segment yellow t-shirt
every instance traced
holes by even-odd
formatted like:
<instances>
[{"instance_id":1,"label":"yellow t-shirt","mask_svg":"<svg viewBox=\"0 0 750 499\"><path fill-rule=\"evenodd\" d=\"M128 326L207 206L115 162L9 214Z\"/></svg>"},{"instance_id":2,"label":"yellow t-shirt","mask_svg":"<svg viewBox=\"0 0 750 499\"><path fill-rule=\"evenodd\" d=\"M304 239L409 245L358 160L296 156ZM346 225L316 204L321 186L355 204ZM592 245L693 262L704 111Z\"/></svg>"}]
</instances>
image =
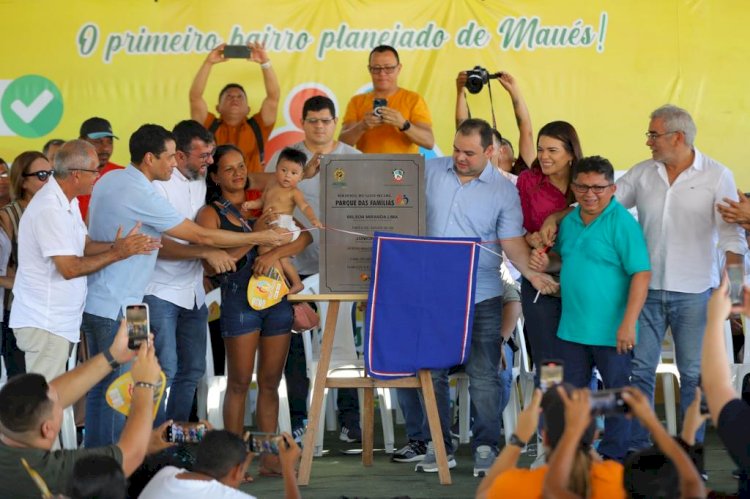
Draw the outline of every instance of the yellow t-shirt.
<instances>
[{"instance_id":1,"label":"yellow t-shirt","mask_svg":"<svg viewBox=\"0 0 750 499\"><path fill-rule=\"evenodd\" d=\"M419 147L411 141L407 135L391 125L381 125L366 131L355 145L362 153L419 153ZM432 124L430 112L423 98L415 92L399 88L396 93L387 99L387 106L399 111L405 119L413 123ZM371 92L354 96L350 101L347 107L343 122L348 123L361 121L366 114L373 111L374 94Z\"/></svg>"},{"instance_id":2,"label":"yellow t-shirt","mask_svg":"<svg viewBox=\"0 0 750 499\"><path fill-rule=\"evenodd\" d=\"M506 471L496 478L488 492L488 498L494 498L534 499L541 498L544 480L547 470L547 465L532 470L523 468L517 468ZM623 466L618 462L608 460L592 463L590 474L592 495L590 499L625 499L626 495L623 485Z\"/></svg>"}]
</instances>

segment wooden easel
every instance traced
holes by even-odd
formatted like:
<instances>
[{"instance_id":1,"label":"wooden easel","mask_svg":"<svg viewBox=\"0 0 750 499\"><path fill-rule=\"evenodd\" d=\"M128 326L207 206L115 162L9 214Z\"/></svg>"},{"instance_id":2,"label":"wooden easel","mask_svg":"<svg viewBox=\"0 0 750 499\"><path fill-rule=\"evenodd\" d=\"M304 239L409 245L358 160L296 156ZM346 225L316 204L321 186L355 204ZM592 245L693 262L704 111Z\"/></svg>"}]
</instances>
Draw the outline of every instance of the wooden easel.
<instances>
[{"instance_id":1,"label":"wooden easel","mask_svg":"<svg viewBox=\"0 0 750 499\"><path fill-rule=\"evenodd\" d=\"M325 388L360 388L364 390L362 422L362 441L363 445L362 462L364 466L373 466L374 411L374 389L382 387L393 388L420 388L424 397L425 407L437 461L440 484L447 485L452 484L430 370L420 370L417 376L390 380L379 380L368 377L338 378L328 378L328 374L340 302L361 302L367 300L367 294L296 294L287 296L290 302L310 301L321 302L329 302L323 333L322 345L313 388L307 428L303 442L303 449L297 482L301 485L309 485L314 447L319 425Z\"/></svg>"}]
</instances>

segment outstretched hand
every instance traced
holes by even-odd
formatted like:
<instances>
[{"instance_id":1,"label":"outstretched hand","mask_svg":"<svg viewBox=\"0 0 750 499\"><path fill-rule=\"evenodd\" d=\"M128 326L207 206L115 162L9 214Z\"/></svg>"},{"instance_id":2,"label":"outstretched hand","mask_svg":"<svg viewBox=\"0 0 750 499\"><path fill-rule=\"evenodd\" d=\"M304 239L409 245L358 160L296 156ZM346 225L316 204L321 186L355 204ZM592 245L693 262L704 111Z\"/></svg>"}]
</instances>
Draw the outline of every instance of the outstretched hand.
<instances>
[{"instance_id":1,"label":"outstretched hand","mask_svg":"<svg viewBox=\"0 0 750 499\"><path fill-rule=\"evenodd\" d=\"M213 65L219 63L224 62L228 59L223 58L223 51L227 44L226 43L222 43L209 52L206 58L206 62L207 62Z\"/></svg>"},{"instance_id":2,"label":"outstretched hand","mask_svg":"<svg viewBox=\"0 0 750 499\"><path fill-rule=\"evenodd\" d=\"M530 403L519 415L515 432L519 439L528 442L536 432L538 427L540 408L542 397L542 391L537 388L534 392Z\"/></svg>"},{"instance_id":3,"label":"outstretched hand","mask_svg":"<svg viewBox=\"0 0 750 499\"><path fill-rule=\"evenodd\" d=\"M575 389L569 396L564 386L558 385L550 389L556 389L564 406L565 428L565 432L569 431L581 438L589 427L592 421L591 412L590 391L587 389Z\"/></svg>"}]
</instances>

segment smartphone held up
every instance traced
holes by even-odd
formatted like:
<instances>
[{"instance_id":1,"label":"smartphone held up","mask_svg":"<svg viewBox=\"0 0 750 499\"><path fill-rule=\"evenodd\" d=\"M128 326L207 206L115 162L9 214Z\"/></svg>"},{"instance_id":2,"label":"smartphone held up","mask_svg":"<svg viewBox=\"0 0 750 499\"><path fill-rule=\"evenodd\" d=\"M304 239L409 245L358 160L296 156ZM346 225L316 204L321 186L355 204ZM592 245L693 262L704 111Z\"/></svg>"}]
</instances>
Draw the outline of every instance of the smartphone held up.
<instances>
[{"instance_id":1,"label":"smartphone held up","mask_svg":"<svg viewBox=\"0 0 750 499\"><path fill-rule=\"evenodd\" d=\"M379 98L375 98L373 101L373 114L376 116L381 117L381 108L383 108L387 107L387 100L385 99Z\"/></svg>"},{"instance_id":2,"label":"smartphone held up","mask_svg":"<svg viewBox=\"0 0 750 499\"><path fill-rule=\"evenodd\" d=\"M540 389L544 392L553 387L563 382L563 362L559 360L547 360L542 362L540 372Z\"/></svg>"},{"instance_id":3,"label":"smartphone held up","mask_svg":"<svg viewBox=\"0 0 750 499\"><path fill-rule=\"evenodd\" d=\"M133 304L125 306L125 315L128 334L128 348L132 350L138 349L143 341L148 341L150 332L150 321L148 304L141 303L139 304Z\"/></svg>"},{"instance_id":4,"label":"smartphone held up","mask_svg":"<svg viewBox=\"0 0 750 499\"><path fill-rule=\"evenodd\" d=\"M745 270L743 264L728 264L726 268L729 282L729 296L733 307L742 306L744 298L744 290Z\"/></svg>"},{"instance_id":5,"label":"smartphone held up","mask_svg":"<svg viewBox=\"0 0 750 499\"><path fill-rule=\"evenodd\" d=\"M252 52L251 48L245 45L226 45L222 52L224 58L231 58L246 59L250 58Z\"/></svg>"}]
</instances>

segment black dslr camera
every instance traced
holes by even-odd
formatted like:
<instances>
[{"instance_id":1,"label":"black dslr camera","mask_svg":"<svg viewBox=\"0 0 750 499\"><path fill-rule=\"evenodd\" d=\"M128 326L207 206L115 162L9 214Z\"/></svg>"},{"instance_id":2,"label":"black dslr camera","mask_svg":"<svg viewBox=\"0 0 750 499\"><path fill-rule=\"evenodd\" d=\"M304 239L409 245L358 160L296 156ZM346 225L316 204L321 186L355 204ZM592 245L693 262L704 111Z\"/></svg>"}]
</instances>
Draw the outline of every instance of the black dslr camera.
<instances>
[{"instance_id":1,"label":"black dslr camera","mask_svg":"<svg viewBox=\"0 0 750 499\"><path fill-rule=\"evenodd\" d=\"M466 89L471 93L476 94L480 92L485 84L488 84L490 79L497 79L500 74L491 74L484 68L480 66L476 66L472 69L466 71L467 76L467 80L465 84Z\"/></svg>"}]
</instances>

